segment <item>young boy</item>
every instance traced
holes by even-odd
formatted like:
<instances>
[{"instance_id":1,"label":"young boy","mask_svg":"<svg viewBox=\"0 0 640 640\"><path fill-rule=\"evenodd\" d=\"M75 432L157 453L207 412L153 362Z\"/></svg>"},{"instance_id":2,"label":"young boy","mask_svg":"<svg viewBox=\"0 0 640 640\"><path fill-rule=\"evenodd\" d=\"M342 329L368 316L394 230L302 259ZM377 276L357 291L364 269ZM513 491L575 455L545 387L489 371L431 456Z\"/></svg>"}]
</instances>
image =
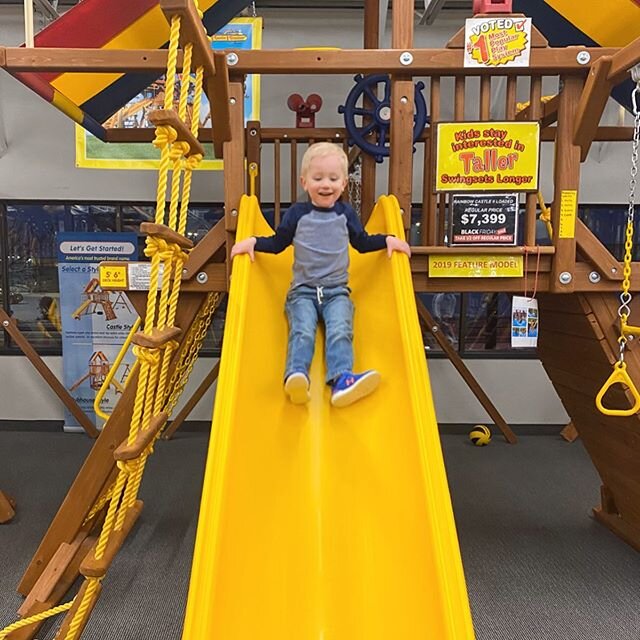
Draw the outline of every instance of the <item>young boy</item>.
<instances>
[{"instance_id":1,"label":"young boy","mask_svg":"<svg viewBox=\"0 0 640 640\"><path fill-rule=\"evenodd\" d=\"M387 249L389 258L394 250L410 255L409 244L395 237L381 234L369 235L364 229L354 210L339 199L348 182L348 159L342 148L332 143L319 143L309 146L302 160L300 181L309 198L310 202L293 204L286 212L274 235L266 237L250 237L235 244L231 251L231 258L247 252L254 261L254 252L279 253L293 243L294 249L293 279L287 297L285 308L289 324L289 334L284 389L294 404L304 404L310 400L309 370L314 351L317 323L322 320L325 327L326 382L332 387L331 405L339 407L347 406L371 393L379 384L380 374L373 370L353 374L353 306L348 285L349 243L361 253Z\"/></svg>"}]
</instances>

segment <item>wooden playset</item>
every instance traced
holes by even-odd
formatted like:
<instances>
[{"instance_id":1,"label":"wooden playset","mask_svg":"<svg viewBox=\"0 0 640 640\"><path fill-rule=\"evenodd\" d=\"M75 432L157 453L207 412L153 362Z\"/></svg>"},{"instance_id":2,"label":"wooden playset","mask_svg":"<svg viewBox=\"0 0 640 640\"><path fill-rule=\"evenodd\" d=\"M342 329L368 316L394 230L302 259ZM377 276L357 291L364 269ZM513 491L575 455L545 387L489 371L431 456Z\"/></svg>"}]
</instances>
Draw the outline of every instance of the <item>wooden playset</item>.
<instances>
[{"instance_id":1,"label":"wooden playset","mask_svg":"<svg viewBox=\"0 0 640 640\"><path fill-rule=\"evenodd\" d=\"M99 123L90 123L107 141L152 141L162 150L155 222L142 224L152 265L149 293L128 292L144 326L133 338L140 365L129 377L129 382L17 587L25 597L18 621L0 633L0 639L32 639L47 616L67 612L56 639L79 638L99 597L104 576L142 510L137 494L145 463L155 439L165 430L215 309L230 286L229 251L237 233L248 234L261 225L253 194L260 198L262 166L274 165L275 222L280 220L283 202L296 200L299 158L310 141L329 140L345 145L356 136L372 153L349 150L353 165L359 164L359 208L363 221L402 233L410 229L413 194L421 192L420 241L413 246L409 272L393 261L393 278L378 286L399 302L399 321L416 324L418 315L465 377L510 442L516 438L469 373L426 308L405 298L414 292L537 292L542 320L538 354L602 480L601 505L594 510L597 519L640 551L639 400L640 358L632 338L640 329L631 326L632 295L640 283L631 255L630 234L624 263L616 259L577 216L580 168L594 140L633 141L634 158L630 163L635 179L640 124L638 88L634 91L635 127L602 127L599 121L611 92L640 62L640 38L625 47L552 47L534 25L530 31L529 66L465 66L466 42L464 27L441 49L417 49L413 47L414 0L393 1L390 49L379 49L379 0L365 0L364 48L212 52L194 0L161 0L159 6L170 26L169 49L0 48L0 65L11 74L59 72L167 75L163 108L149 114L155 129L103 129ZM490 130L488 138L506 140L520 123L539 126L540 140L554 146L553 195L548 209L535 187L524 191L523 241L509 246L450 246L447 221L457 187L443 186L438 137L446 135L441 116L444 104L453 104L454 143L473 150L471 142ZM243 120L243 80L247 74L358 74L356 107L344 106L347 128L277 128ZM224 159L224 217L195 247L184 235L192 172L202 158L204 141L212 140L216 156ZM434 638L473 638L454 535L446 538L448 576L435 579L447 593L453 615L430 628ZM236 305L228 315L218 394L229 387L233 360L245 352L247 333L233 325L250 321ZM519 265L522 270L508 277L444 277L437 265L484 259ZM187 82L183 83L177 105L173 103L175 71L194 72L195 102L205 92L211 105L213 129L203 129L187 118ZM467 151L458 180L485 175L488 166L506 171L515 161L511 150ZM194 570L184 638L207 638L218 623L195 611L202 570ZM232 286L263 300L258 281L269 272L234 266ZM474 2L477 18L522 21L506 2ZM390 198L375 205L377 159L388 157ZM206 471L212 502L223 498L215 477L227 469L224 456L218 468ZM412 599L406 595L394 619L415 622ZM544 244L537 242L536 224L540 211L547 217L549 236ZM437 512L449 536L453 520L445 499ZM83 576L82 588L71 602L60 604L78 576ZM543 97L543 80L553 77L559 90L551 99ZM413 158L423 163L423 185L413 185ZM233 410L219 397L214 424L224 424L222 413ZM233 433L224 429L215 437L218 455ZM216 366L196 393L199 398L219 374ZM67 106L78 122L89 123L89 115ZM283 198L282 172L287 174L291 198ZM222 536L218 512L208 530ZM258 617L266 638L276 626ZM219 619L225 621L235 608L220 606ZM495 117L498 83L506 87ZM282 264L273 262L274 283L280 276ZM628 217L633 232L633 186ZM160 264L168 276L157 286ZM446 482L431 497L446 496ZM363 295L363 308L377 303ZM206 3L209 12L225 2ZM523 91L527 93L526 105L517 102ZM416 338L411 328L401 335ZM237 345L236 357L227 340Z\"/></svg>"}]
</instances>

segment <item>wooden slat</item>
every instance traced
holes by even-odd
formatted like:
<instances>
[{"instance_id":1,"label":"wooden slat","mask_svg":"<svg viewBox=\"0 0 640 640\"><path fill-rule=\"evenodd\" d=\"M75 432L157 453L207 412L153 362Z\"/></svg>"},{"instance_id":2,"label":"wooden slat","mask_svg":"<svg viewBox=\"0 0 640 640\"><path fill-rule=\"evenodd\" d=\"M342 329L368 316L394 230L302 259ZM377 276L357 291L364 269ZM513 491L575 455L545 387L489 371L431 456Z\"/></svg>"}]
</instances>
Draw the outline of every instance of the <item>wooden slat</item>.
<instances>
[{"instance_id":1,"label":"wooden slat","mask_svg":"<svg viewBox=\"0 0 640 640\"><path fill-rule=\"evenodd\" d=\"M443 333L422 301L416 297L416 303L419 316L427 328L432 334L442 349L474 395L502 433L506 441L513 445L517 442L517 438L500 413L471 372L466 366L460 356Z\"/></svg>"},{"instance_id":2,"label":"wooden slat","mask_svg":"<svg viewBox=\"0 0 640 640\"><path fill-rule=\"evenodd\" d=\"M209 260L211 260L216 253L224 244L226 240L225 229L225 220L221 219L207 233L190 252L188 258L183 267L182 277L183 281L193 278Z\"/></svg>"},{"instance_id":3,"label":"wooden slat","mask_svg":"<svg viewBox=\"0 0 640 640\"><path fill-rule=\"evenodd\" d=\"M307 74L406 73L407 67L400 62L398 50L328 50L324 51L280 49L264 50L235 50L239 61L233 68L233 73L239 76L254 73L282 75ZM47 71L68 72L142 72L165 72L167 64L167 52L150 49L139 50L71 49L7 47L4 68L11 72ZM572 47L566 48L532 49L530 67L507 67L500 70L500 74L521 76L530 74L553 75L557 74L583 76L586 68L575 60L579 51L589 52L592 63L604 56L612 56L619 51L615 48L603 48ZM413 76L454 75L465 72L463 50L410 49L414 59L410 70ZM474 75L493 75L496 69L474 68Z\"/></svg>"},{"instance_id":4,"label":"wooden slat","mask_svg":"<svg viewBox=\"0 0 640 640\"><path fill-rule=\"evenodd\" d=\"M125 516L122 528L111 532L105 551L100 559L95 558L95 550L89 553L80 566L80 572L83 576L88 577L100 578L105 575L113 560L133 527L139 516L143 507L143 501L137 500L131 508L129 508Z\"/></svg>"},{"instance_id":5,"label":"wooden slat","mask_svg":"<svg viewBox=\"0 0 640 640\"><path fill-rule=\"evenodd\" d=\"M205 75L212 77L217 73L213 58L211 46L193 0L160 0L160 7L171 26L172 17L177 15L181 18L180 31L180 47L184 50L186 44L190 42L193 46L193 68L203 66Z\"/></svg>"},{"instance_id":6,"label":"wooden slat","mask_svg":"<svg viewBox=\"0 0 640 640\"><path fill-rule=\"evenodd\" d=\"M250 168L252 164L256 164L258 172L255 181L255 194L259 201L261 190L261 144L260 121L248 121L246 127L246 137L245 141L247 158L246 171L246 183L248 187L247 193L250 193L251 178L250 173Z\"/></svg>"},{"instance_id":7,"label":"wooden slat","mask_svg":"<svg viewBox=\"0 0 640 640\"><path fill-rule=\"evenodd\" d=\"M50 601L53 591L77 554L88 535L88 531L81 531L71 543L62 543L52 557L50 561L31 591L18 610L19 616L28 617L30 611L35 603L44 603Z\"/></svg>"},{"instance_id":8,"label":"wooden slat","mask_svg":"<svg viewBox=\"0 0 640 640\"><path fill-rule=\"evenodd\" d=\"M512 121L516 119L517 101L517 76L507 76L507 82L505 104L505 120Z\"/></svg>"},{"instance_id":9,"label":"wooden slat","mask_svg":"<svg viewBox=\"0 0 640 640\"><path fill-rule=\"evenodd\" d=\"M614 84L618 84L628 77L628 71L635 65L640 63L640 36L626 46L613 54L612 64L607 79Z\"/></svg>"},{"instance_id":10,"label":"wooden slat","mask_svg":"<svg viewBox=\"0 0 640 640\"><path fill-rule=\"evenodd\" d=\"M405 229L409 229L411 222L412 186L413 172L413 136L414 114L414 85L412 80L398 80L391 78L391 142L389 176L389 190L398 200L403 217L403 224Z\"/></svg>"},{"instance_id":11,"label":"wooden slat","mask_svg":"<svg viewBox=\"0 0 640 640\"><path fill-rule=\"evenodd\" d=\"M280 224L281 212L281 144L278 138L274 143L274 195L275 217L275 224L276 228Z\"/></svg>"},{"instance_id":12,"label":"wooden slat","mask_svg":"<svg viewBox=\"0 0 640 640\"><path fill-rule=\"evenodd\" d=\"M537 194L528 192L525 196L525 219L524 244L528 246L534 246L536 243L536 222L537 200ZM529 121L538 121L541 116L542 107L541 103L542 81L541 76L532 76L530 83L530 95L529 93L530 106L528 113Z\"/></svg>"},{"instance_id":13,"label":"wooden slat","mask_svg":"<svg viewBox=\"0 0 640 640\"><path fill-rule=\"evenodd\" d=\"M576 241L578 249L583 256L594 266L603 278L615 281L622 281L623 277L623 272L618 261L600 241L590 229L586 225L583 221L578 218L576 220Z\"/></svg>"},{"instance_id":14,"label":"wooden slat","mask_svg":"<svg viewBox=\"0 0 640 640\"><path fill-rule=\"evenodd\" d=\"M561 94L558 115L558 135L555 148L554 177L554 205L552 209L552 224L554 231L553 243L556 248L556 252L553 263L550 284L554 292L569 292L574 290L575 284L574 279L567 283L560 282L560 274L566 272L573 274L576 254L576 246L575 237L560 237L561 197L564 192L576 192L575 209L574 215L577 219L577 207L580 178L580 149L573 144L573 125L582 86L581 78L565 77Z\"/></svg>"},{"instance_id":15,"label":"wooden slat","mask_svg":"<svg viewBox=\"0 0 640 640\"><path fill-rule=\"evenodd\" d=\"M0 320L2 327L9 335L59 399L70 412L90 437L95 438L99 435L98 430L67 390L45 363L19 329L15 319L10 317L0 306Z\"/></svg>"},{"instance_id":16,"label":"wooden slat","mask_svg":"<svg viewBox=\"0 0 640 640\"><path fill-rule=\"evenodd\" d=\"M155 439L158 434L167 422L169 416L164 410L151 419L149 425L146 429L139 430L135 439L130 445L127 438L114 452L114 459L120 461L127 461L135 459L139 457Z\"/></svg>"},{"instance_id":17,"label":"wooden slat","mask_svg":"<svg viewBox=\"0 0 640 640\"><path fill-rule=\"evenodd\" d=\"M423 224L422 231L425 245L435 245L437 241L437 224L436 215L437 197L433 190L436 182L436 160L437 156L436 135L431 135L429 142L430 147L429 160L429 172L427 181L429 190L426 209L426 224ZM430 120L430 131L435 132L437 128L437 123L440 118L440 104L441 100L440 87L440 77L436 76L432 76L430 82L430 104L429 108Z\"/></svg>"},{"instance_id":18,"label":"wooden slat","mask_svg":"<svg viewBox=\"0 0 640 640\"><path fill-rule=\"evenodd\" d=\"M604 57L592 65L579 101L573 133L574 134L573 143L581 147L581 161L585 161L587 157L613 86L607 77L611 67L612 57Z\"/></svg>"},{"instance_id":19,"label":"wooden slat","mask_svg":"<svg viewBox=\"0 0 640 640\"><path fill-rule=\"evenodd\" d=\"M567 314L545 309L540 318L541 326L557 333L565 333L568 335L575 335L586 338L601 340L605 337L600 327L595 318L592 314L585 318L585 322L571 322Z\"/></svg>"},{"instance_id":20,"label":"wooden slat","mask_svg":"<svg viewBox=\"0 0 640 640\"><path fill-rule=\"evenodd\" d=\"M172 326L160 329L156 327L152 328L151 333L146 333L139 331L134 334L131 339L132 344L149 349L158 349L166 346L170 341L179 339L182 334L182 328Z\"/></svg>"},{"instance_id":21,"label":"wooden slat","mask_svg":"<svg viewBox=\"0 0 640 640\"><path fill-rule=\"evenodd\" d=\"M229 74L225 53L221 51L213 51L213 57L216 67L216 76L205 78L204 86L210 105L213 128L213 145L216 158L223 158L223 143L232 141L231 112L233 105L233 101L238 99L237 96L231 96Z\"/></svg>"},{"instance_id":22,"label":"wooden slat","mask_svg":"<svg viewBox=\"0 0 640 640\"><path fill-rule=\"evenodd\" d=\"M142 234L156 236L166 241L166 242L175 244L184 249L190 249L194 246L192 241L166 225L148 222L144 222L140 224L140 231Z\"/></svg>"},{"instance_id":23,"label":"wooden slat","mask_svg":"<svg viewBox=\"0 0 640 640\"><path fill-rule=\"evenodd\" d=\"M297 144L297 140L291 140L290 145L290 201L293 205L297 200L298 182L298 165Z\"/></svg>"}]
</instances>

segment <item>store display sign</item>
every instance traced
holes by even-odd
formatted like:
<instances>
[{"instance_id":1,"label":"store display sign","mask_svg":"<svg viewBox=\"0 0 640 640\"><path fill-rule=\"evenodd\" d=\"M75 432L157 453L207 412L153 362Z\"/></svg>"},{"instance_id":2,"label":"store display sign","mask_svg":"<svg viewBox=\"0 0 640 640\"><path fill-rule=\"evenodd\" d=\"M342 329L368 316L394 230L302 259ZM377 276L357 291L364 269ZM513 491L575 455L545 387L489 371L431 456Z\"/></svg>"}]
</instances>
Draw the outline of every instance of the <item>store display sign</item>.
<instances>
[{"instance_id":1,"label":"store display sign","mask_svg":"<svg viewBox=\"0 0 640 640\"><path fill-rule=\"evenodd\" d=\"M539 313L537 299L520 296L512 296L512 305L511 338L511 346L515 348L522 347L529 348L536 347L539 333Z\"/></svg>"},{"instance_id":2,"label":"store display sign","mask_svg":"<svg viewBox=\"0 0 640 640\"><path fill-rule=\"evenodd\" d=\"M456 255L429 255L429 277L436 278L511 277L523 277L523 255L516 256L494 255L489 254L483 255L460 254Z\"/></svg>"},{"instance_id":3,"label":"store display sign","mask_svg":"<svg viewBox=\"0 0 640 640\"><path fill-rule=\"evenodd\" d=\"M104 260L115 261L137 260L138 241L135 233L59 233L57 237L58 247L58 267L62 329L63 383L78 404L93 422L97 421L93 406L95 397L137 318L136 314L126 294L120 291L108 291L101 289L99 281L99 263ZM106 413L110 413L123 390L129 373L134 363L134 357L129 352L124 359L104 396L102 408ZM79 431L83 430L70 412L65 412L65 431Z\"/></svg>"},{"instance_id":4,"label":"store display sign","mask_svg":"<svg viewBox=\"0 0 640 640\"><path fill-rule=\"evenodd\" d=\"M537 190L538 182L540 126L538 122L454 122L437 124L436 191L509 191L528 192Z\"/></svg>"},{"instance_id":5,"label":"store display sign","mask_svg":"<svg viewBox=\"0 0 640 640\"><path fill-rule=\"evenodd\" d=\"M509 194L452 194L450 203L451 219L449 241L450 246L463 245L476 245L512 246L516 244L517 238L517 226L519 206L519 195L515 193Z\"/></svg>"},{"instance_id":6,"label":"store display sign","mask_svg":"<svg viewBox=\"0 0 640 640\"><path fill-rule=\"evenodd\" d=\"M148 142L103 142L79 125L76 125L76 166L82 168L113 169L145 169L158 170L160 165L160 150ZM103 124L108 129L127 129L153 128L148 116L153 111L164 107L165 79L163 75L121 108ZM216 50L261 50L262 30L262 17L245 17L232 20L211 37L211 49ZM260 120L260 76L256 74L247 74L244 81L244 121ZM223 160L214 157L212 143L205 143L206 155L197 170L223 170ZM199 117L199 127L212 128L212 115L207 96L203 93ZM187 100L188 110L192 110L194 94L192 85ZM178 85L183 80L178 76Z\"/></svg>"},{"instance_id":7,"label":"store display sign","mask_svg":"<svg viewBox=\"0 0 640 640\"><path fill-rule=\"evenodd\" d=\"M500 17L468 18L465 23L464 67L526 67L530 66L531 32L532 23L531 18Z\"/></svg>"}]
</instances>

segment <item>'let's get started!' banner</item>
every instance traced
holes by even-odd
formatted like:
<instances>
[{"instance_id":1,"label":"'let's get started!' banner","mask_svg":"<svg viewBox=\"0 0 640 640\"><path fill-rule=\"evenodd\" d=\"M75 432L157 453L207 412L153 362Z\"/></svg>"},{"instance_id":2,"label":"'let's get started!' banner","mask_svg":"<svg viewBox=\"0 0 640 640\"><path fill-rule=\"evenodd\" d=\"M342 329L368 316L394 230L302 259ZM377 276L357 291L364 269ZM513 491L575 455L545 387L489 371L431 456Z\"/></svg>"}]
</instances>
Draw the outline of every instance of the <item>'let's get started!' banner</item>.
<instances>
[{"instance_id":1,"label":"'let's get started!' banner","mask_svg":"<svg viewBox=\"0 0 640 640\"><path fill-rule=\"evenodd\" d=\"M538 174L540 129L538 122L497 122L481 123L460 122L456 123L437 123L437 152L436 191L536 191L538 186Z\"/></svg>"}]
</instances>

